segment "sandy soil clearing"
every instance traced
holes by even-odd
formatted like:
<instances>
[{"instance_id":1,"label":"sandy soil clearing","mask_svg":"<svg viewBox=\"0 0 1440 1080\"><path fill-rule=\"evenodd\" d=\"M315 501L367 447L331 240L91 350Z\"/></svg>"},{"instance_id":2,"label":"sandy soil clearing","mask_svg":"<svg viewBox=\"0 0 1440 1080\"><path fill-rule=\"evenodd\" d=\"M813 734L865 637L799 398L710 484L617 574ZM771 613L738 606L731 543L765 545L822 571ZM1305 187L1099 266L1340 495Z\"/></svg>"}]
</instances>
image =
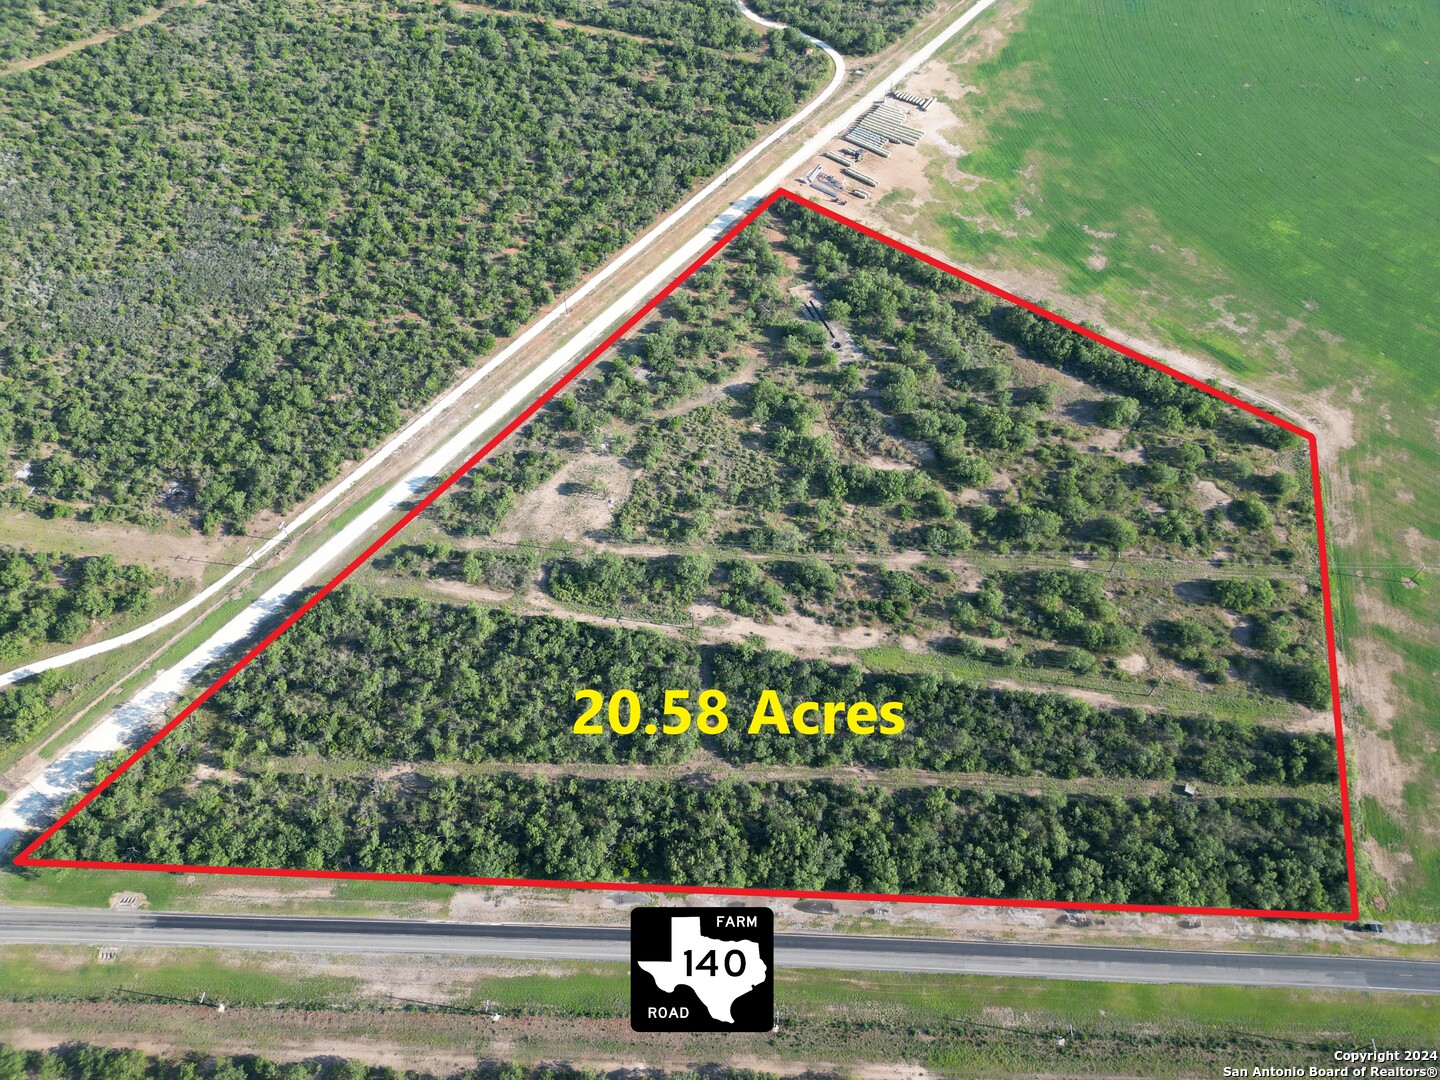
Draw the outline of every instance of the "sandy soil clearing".
<instances>
[{"instance_id":1,"label":"sandy soil clearing","mask_svg":"<svg viewBox=\"0 0 1440 1080\"><path fill-rule=\"evenodd\" d=\"M608 528L615 510L628 496L632 483L631 472L614 458L586 451L568 462L540 487L523 495L494 536L497 541L515 543L528 540L544 543L556 540L579 540L587 534Z\"/></svg>"}]
</instances>

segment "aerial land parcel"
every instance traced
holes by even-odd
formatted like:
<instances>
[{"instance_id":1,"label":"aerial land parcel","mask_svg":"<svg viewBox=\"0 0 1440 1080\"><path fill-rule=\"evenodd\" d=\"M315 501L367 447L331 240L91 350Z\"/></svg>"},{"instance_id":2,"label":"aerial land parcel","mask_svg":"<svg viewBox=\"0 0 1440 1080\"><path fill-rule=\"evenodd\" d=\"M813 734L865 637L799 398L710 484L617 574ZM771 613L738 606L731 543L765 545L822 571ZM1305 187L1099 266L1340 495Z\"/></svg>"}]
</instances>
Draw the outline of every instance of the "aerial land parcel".
<instances>
[{"instance_id":1,"label":"aerial land parcel","mask_svg":"<svg viewBox=\"0 0 1440 1080\"><path fill-rule=\"evenodd\" d=\"M759 31L727 3L601 4L530 3L523 13L416 4L383 11L369 4L322 6L246 0L176 7L145 27L3 79L6 104L0 121L0 548L0 663L5 669L130 626L200 587L201 568L243 558L247 533L263 533L483 356L797 106L823 78L828 62L793 33ZM66 701L117 672L86 667L0 692L0 757L56 724ZM67 1L38 11L47 26L124 11ZM165 564L142 553L149 546L187 550L193 561ZM118 604L91 587L112 577L127 583ZM85 524L84 552L68 557L76 519Z\"/></svg>"},{"instance_id":2,"label":"aerial land parcel","mask_svg":"<svg viewBox=\"0 0 1440 1080\"><path fill-rule=\"evenodd\" d=\"M1425 0L1255 5L1236 0L1176 0L1167 4L1002 2L904 86L939 99L926 116L936 134L904 183L866 222L927 246L1049 307L1094 319L1161 349L1176 349L1288 407L1319 436L1327 495L1348 750L1363 816L1361 843L1364 902L1390 918L1440 920L1440 618L1440 540L1440 383L1434 375L1440 340L1433 283L1440 279L1440 217L1431 212L1440 139L1432 105L1440 95L1440 7Z\"/></svg>"},{"instance_id":3,"label":"aerial land parcel","mask_svg":"<svg viewBox=\"0 0 1440 1080\"><path fill-rule=\"evenodd\" d=\"M1346 876L1306 451L1289 432L1014 307L807 209L783 200L727 246L576 384L476 469L352 583L333 593L40 849L40 858L155 863L1323 911L1345 908ZM666 690L723 690L733 722L723 733L575 735L576 690L634 690L644 715L658 717ZM896 736L748 734L744 724L765 689L791 707L803 700L903 700L907 726Z\"/></svg>"},{"instance_id":4,"label":"aerial land parcel","mask_svg":"<svg viewBox=\"0 0 1440 1080\"><path fill-rule=\"evenodd\" d=\"M4 442L34 490L7 485L11 504L80 509L98 518L186 512L205 528L241 523L260 509L286 510L385 434L499 337L507 336L753 139L760 124L786 116L824 68L792 35L746 33L737 13L722 46L655 43L617 32L585 32L516 16L444 10L424 3L390 15L363 5L326 9L248 0L174 10L158 23L6 82L7 108L0 120L7 211L0 226L0 254L10 286L1 296Z\"/></svg>"},{"instance_id":5,"label":"aerial land parcel","mask_svg":"<svg viewBox=\"0 0 1440 1080\"><path fill-rule=\"evenodd\" d=\"M39 0L35 3L23 2L6 4L0 15L0 71L13 63L22 62L27 58L40 56L90 34L123 25L143 15L150 5L144 0Z\"/></svg>"}]
</instances>

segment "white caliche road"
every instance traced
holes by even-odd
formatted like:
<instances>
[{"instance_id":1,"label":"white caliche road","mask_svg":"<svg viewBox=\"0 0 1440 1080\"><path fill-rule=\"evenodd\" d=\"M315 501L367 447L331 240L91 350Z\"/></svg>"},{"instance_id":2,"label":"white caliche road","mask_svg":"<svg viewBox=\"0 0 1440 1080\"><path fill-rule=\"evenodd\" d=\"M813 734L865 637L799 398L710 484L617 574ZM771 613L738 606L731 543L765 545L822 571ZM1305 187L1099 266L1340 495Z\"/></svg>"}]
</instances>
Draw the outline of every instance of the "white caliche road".
<instances>
[{"instance_id":1,"label":"white caliche road","mask_svg":"<svg viewBox=\"0 0 1440 1080\"><path fill-rule=\"evenodd\" d=\"M161 671L128 702L107 715L0 805L0 852L9 852L18 837L51 822L58 806L91 782L96 764L122 747L134 745L165 721L196 676L240 644L254 637L260 625L297 607L303 591L332 574L337 563L379 524L402 513L480 445L506 418L529 403L600 340L609 329L638 309L833 138L870 109L870 98L862 98L685 243L525 377L416 466L379 499L298 564L275 585L173 667ZM288 525L292 532L348 492L541 334L565 315L564 305L552 310L427 409ZM842 88L847 72L843 58L827 44L811 38L831 59L835 71L826 89L782 125L739 157L728 169L574 291L568 301L584 298L665 236L690 211L804 121ZM207 601L283 540L279 535L181 609L125 635L50 658L0 678L0 687L19 677L81 660L137 640ZM892 73L889 86L915 71L997 0L978 0L939 35L900 64ZM740 6L747 17L768 27L778 26Z\"/></svg>"},{"instance_id":2,"label":"white caliche road","mask_svg":"<svg viewBox=\"0 0 1440 1080\"><path fill-rule=\"evenodd\" d=\"M545 315L482 366L422 412L332 488L323 493L268 540L218 580L186 602L131 631L55 655L0 674L0 688L47 670L65 667L137 642L176 622L218 596L242 574L260 564L264 558L307 523L354 488L418 434L432 426L453 405L563 316L569 301L579 300L593 291L668 232L670 221L682 217L725 183L736 169L742 168L792 130L834 95L844 81L846 70L843 58L826 44L817 42L831 58L835 71L827 87L794 116L730 165L725 173L693 196L673 215L638 240L567 297L567 303ZM597 338L611 312L628 301L629 294L592 323ZM753 14L737 1L737 5L749 18L769 28L781 26ZM348 530L346 534L352 541L359 534Z\"/></svg>"}]
</instances>

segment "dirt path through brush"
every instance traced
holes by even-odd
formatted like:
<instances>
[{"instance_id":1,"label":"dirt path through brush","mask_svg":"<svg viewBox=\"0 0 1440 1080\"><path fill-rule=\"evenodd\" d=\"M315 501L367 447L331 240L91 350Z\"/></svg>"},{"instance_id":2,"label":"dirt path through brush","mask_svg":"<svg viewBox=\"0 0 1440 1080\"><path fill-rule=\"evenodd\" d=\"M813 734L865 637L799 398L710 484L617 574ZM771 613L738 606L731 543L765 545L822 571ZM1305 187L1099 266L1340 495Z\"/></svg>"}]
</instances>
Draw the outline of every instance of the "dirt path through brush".
<instances>
[{"instance_id":1,"label":"dirt path through brush","mask_svg":"<svg viewBox=\"0 0 1440 1080\"><path fill-rule=\"evenodd\" d=\"M0 78L13 74L38 68L89 47L153 23L169 11L186 3L203 4L207 0L179 0L179 2L150 9L131 23L118 27L112 27L73 41L50 52L12 62L0 67Z\"/></svg>"}]
</instances>

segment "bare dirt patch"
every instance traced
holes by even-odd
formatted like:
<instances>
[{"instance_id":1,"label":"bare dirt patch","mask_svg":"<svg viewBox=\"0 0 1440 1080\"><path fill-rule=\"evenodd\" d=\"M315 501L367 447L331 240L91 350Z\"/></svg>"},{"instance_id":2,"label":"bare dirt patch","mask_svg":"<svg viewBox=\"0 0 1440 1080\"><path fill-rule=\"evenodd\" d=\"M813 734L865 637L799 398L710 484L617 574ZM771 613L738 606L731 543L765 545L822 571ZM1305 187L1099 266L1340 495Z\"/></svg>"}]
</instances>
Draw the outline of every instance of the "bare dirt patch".
<instances>
[{"instance_id":1,"label":"bare dirt patch","mask_svg":"<svg viewBox=\"0 0 1440 1080\"><path fill-rule=\"evenodd\" d=\"M1392 885L1401 881L1408 872L1414 861L1413 857L1409 852L1387 850L1371 838L1366 837L1361 843L1361 850L1368 865L1375 874ZM1378 907L1383 911L1384 905L1383 898L1375 897L1371 902L1378 901Z\"/></svg>"},{"instance_id":2,"label":"bare dirt patch","mask_svg":"<svg viewBox=\"0 0 1440 1080\"><path fill-rule=\"evenodd\" d=\"M230 1055L261 1054L278 1062L351 1058L382 1067L421 1069L447 1074L475 1066L476 1052L446 1049L475 1043L474 1017L406 1012L379 1013L231 1007L217 1023L212 1012L191 1006L101 1002L0 1003L0 1022L9 1044L28 1050L50 1049L80 1040L105 1047L137 1049L147 1054L170 1055L195 1052Z\"/></svg>"},{"instance_id":3,"label":"bare dirt patch","mask_svg":"<svg viewBox=\"0 0 1440 1080\"><path fill-rule=\"evenodd\" d=\"M1215 319L1205 327L1209 329L1223 328L1238 336L1246 336L1258 327L1259 317L1255 312L1231 312L1228 304L1238 298L1228 294L1210 298L1208 302L1211 308L1219 313Z\"/></svg>"},{"instance_id":4,"label":"bare dirt patch","mask_svg":"<svg viewBox=\"0 0 1440 1080\"><path fill-rule=\"evenodd\" d=\"M1119 429L1097 427L1088 432L1081 446L1092 451L1109 454L1118 450L1127 433Z\"/></svg>"},{"instance_id":5,"label":"bare dirt patch","mask_svg":"<svg viewBox=\"0 0 1440 1080\"><path fill-rule=\"evenodd\" d=\"M196 765L192 774L195 781L202 781L210 779L218 779L230 783L237 783L242 782L243 778L239 772L232 770L221 769L201 763Z\"/></svg>"},{"instance_id":6,"label":"bare dirt patch","mask_svg":"<svg viewBox=\"0 0 1440 1080\"><path fill-rule=\"evenodd\" d=\"M1115 664L1118 669L1130 675L1138 675L1144 672L1150 666L1147 659L1142 653L1133 653L1126 656L1116 659Z\"/></svg>"},{"instance_id":7,"label":"bare dirt patch","mask_svg":"<svg viewBox=\"0 0 1440 1080\"><path fill-rule=\"evenodd\" d=\"M427 591L441 594L466 602L486 604L501 606L513 599L514 594L482 585L471 585L463 582L437 577L425 579L424 587Z\"/></svg>"},{"instance_id":8,"label":"bare dirt patch","mask_svg":"<svg viewBox=\"0 0 1440 1080\"><path fill-rule=\"evenodd\" d=\"M359 995L384 1003L397 999L411 1003L447 1004L462 998L468 989L468 980L461 981L465 971L471 965L429 956L425 964L385 965L367 965L348 960L323 957L317 959L297 957L291 959L267 958L266 966L290 974L360 978Z\"/></svg>"},{"instance_id":9,"label":"bare dirt patch","mask_svg":"<svg viewBox=\"0 0 1440 1080\"><path fill-rule=\"evenodd\" d=\"M848 195L845 213L858 217L880 215L879 200L888 194L902 197L888 201L884 211L913 218L912 210L933 198L932 179L936 177L970 191L987 180L964 172L959 164L979 136L973 124L956 112L960 102L978 88L962 82L948 64L935 60L904 81L902 87L913 94L937 98L926 111L886 97L885 104L908 111L907 125L924 132L917 146L890 143L888 159L867 151L855 167L877 181L876 188L867 188L839 174L840 165L823 157L815 160L847 187L865 191L864 197ZM853 147L839 139L825 148L834 154ZM821 202L831 201L816 189Z\"/></svg>"},{"instance_id":10,"label":"bare dirt patch","mask_svg":"<svg viewBox=\"0 0 1440 1080\"><path fill-rule=\"evenodd\" d=\"M632 483L630 471L615 458L587 452L578 455L538 488L522 496L494 536L497 540L510 543L532 540L542 543L557 540L578 540L588 533L608 529L615 510L629 494Z\"/></svg>"},{"instance_id":11,"label":"bare dirt patch","mask_svg":"<svg viewBox=\"0 0 1440 1080\"><path fill-rule=\"evenodd\" d=\"M1227 506L1234 500L1210 480L1197 480L1195 486L1196 495L1199 507L1203 512L1213 508Z\"/></svg>"},{"instance_id":12,"label":"bare dirt patch","mask_svg":"<svg viewBox=\"0 0 1440 1080\"><path fill-rule=\"evenodd\" d=\"M987 18L979 22L963 40L967 41L965 49L954 61L956 66L969 66L992 59L997 55L1009 36L1017 27L1017 19L1028 9L1028 0L1017 0L1013 3L1003 3Z\"/></svg>"},{"instance_id":13,"label":"bare dirt patch","mask_svg":"<svg viewBox=\"0 0 1440 1080\"><path fill-rule=\"evenodd\" d=\"M763 638L767 647L805 658L831 657L838 652L853 652L882 644L887 638L885 631L872 627L855 627L843 630L800 615L787 615L771 623L765 623L733 614L712 604L698 603L688 610L697 623L705 624L702 632L707 639L739 643L753 637Z\"/></svg>"},{"instance_id":14,"label":"bare dirt patch","mask_svg":"<svg viewBox=\"0 0 1440 1080\"><path fill-rule=\"evenodd\" d=\"M1346 732L1346 756L1353 766L1349 777L1352 789L1352 798L1358 799L1366 795L1372 796L1388 811L1404 814L1402 792L1406 784L1418 775L1419 769L1416 764L1403 762L1391 741L1378 732L1360 725L1350 725Z\"/></svg>"},{"instance_id":15,"label":"bare dirt patch","mask_svg":"<svg viewBox=\"0 0 1440 1080\"><path fill-rule=\"evenodd\" d=\"M0 515L0 545L12 545L33 551L46 551L78 556L113 555L120 563L146 565L168 577L183 581L200 581L211 566L239 561L246 549L264 542L251 539L239 545L234 538L212 539L195 532L177 531L157 531L119 524L42 519L28 513L6 512Z\"/></svg>"},{"instance_id":16,"label":"bare dirt patch","mask_svg":"<svg viewBox=\"0 0 1440 1080\"><path fill-rule=\"evenodd\" d=\"M1391 649L1370 637L1357 637L1345 643L1338 659L1341 686L1344 697L1362 705L1367 716L1383 730L1389 728L1397 712L1395 678L1403 668L1402 658ZM1351 589L1358 618L1366 625L1389 625L1394 619L1393 611L1364 586Z\"/></svg>"},{"instance_id":17,"label":"bare dirt patch","mask_svg":"<svg viewBox=\"0 0 1440 1080\"><path fill-rule=\"evenodd\" d=\"M697 631L704 640L722 643L741 643L756 637L763 639L767 646L804 658L829 658L884 644L888 636L884 631L870 627L856 627L842 630L800 615L787 615L769 624L735 615L712 604L698 603L688 609L689 622L680 625L574 610L539 592L532 592L510 606L512 610L572 619L590 624L643 629L685 639L693 638ZM455 581L435 580L424 583L427 590L458 599L483 603L512 600L510 596Z\"/></svg>"}]
</instances>

